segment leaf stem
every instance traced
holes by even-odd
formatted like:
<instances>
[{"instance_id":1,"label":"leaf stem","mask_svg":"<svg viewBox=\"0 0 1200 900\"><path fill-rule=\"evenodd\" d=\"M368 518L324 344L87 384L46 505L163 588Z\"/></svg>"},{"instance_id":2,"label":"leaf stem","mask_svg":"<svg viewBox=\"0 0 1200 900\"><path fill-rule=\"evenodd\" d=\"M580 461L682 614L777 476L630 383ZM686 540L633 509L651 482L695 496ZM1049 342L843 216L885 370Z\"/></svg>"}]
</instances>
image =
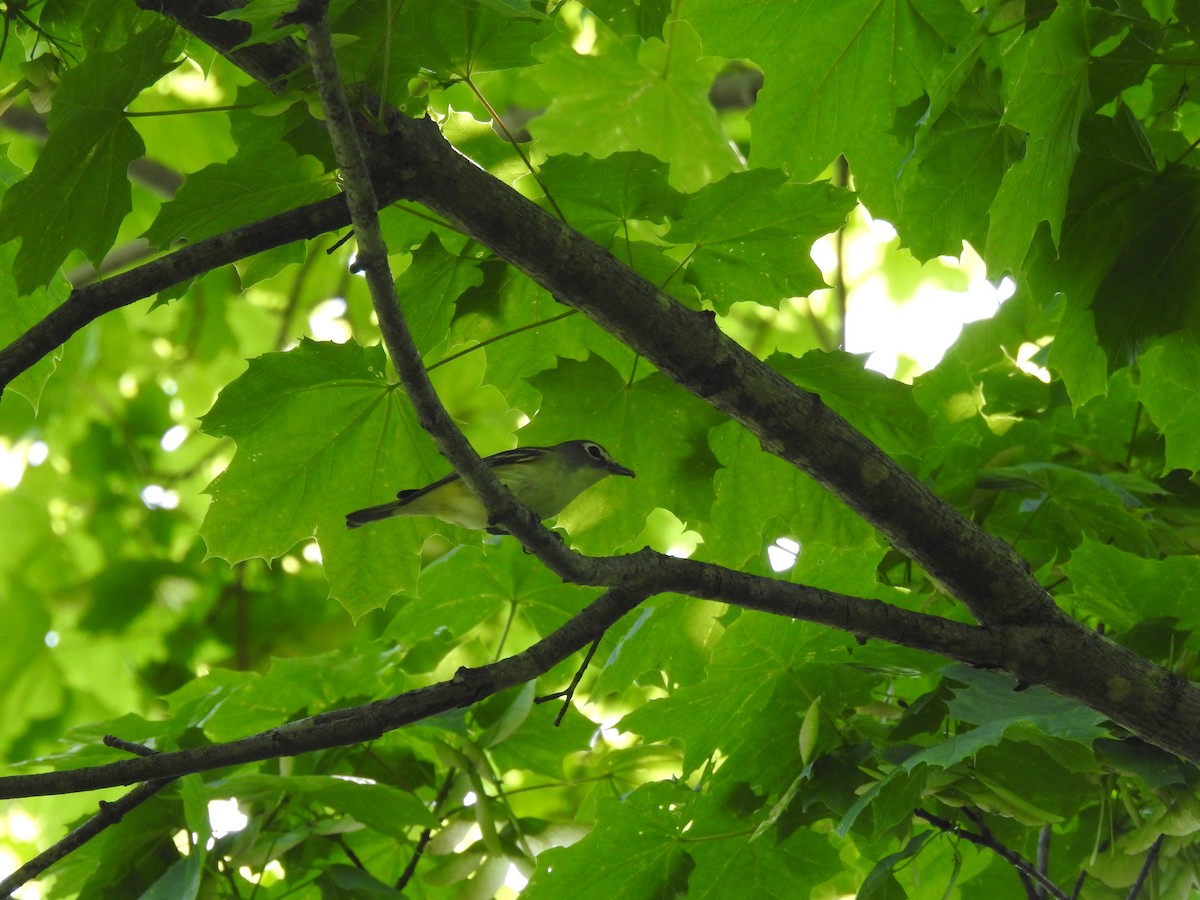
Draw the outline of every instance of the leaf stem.
<instances>
[{"instance_id":1,"label":"leaf stem","mask_svg":"<svg viewBox=\"0 0 1200 900\"><path fill-rule=\"evenodd\" d=\"M469 347L445 357L426 367L426 371L432 371L441 366L494 343L522 332L550 324L577 314L577 310L568 310L568 311L549 318L533 322L491 337Z\"/></svg>"},{"instance_id":2,"label":"leaf stem","mask_svg":"<svg viewBox=\"0 0 1200 900\"><path fill-rule=\"evenodd\" d=\"M125 110L124 115L128 118L145 118L182 115L189 115L197 113L222 112L245 109L252 109L257 104L233 104L224 106L202 107L174 110L146 111L142 112Z\"/></svg>"},{"instance_id":3,"label":"leaf stem","mask_svg":"<svg viewBox=\"0 0 1200 900\"><path fill-rule=\"evenodd\" d=\"M465 82L485 108L495 125L499 129L518 155L527 170L541 188L545 197L561 221L567 222L566 216L520 146L502 118L475 84L473 80L468 76Z\"/></svg>"}]
</instances>

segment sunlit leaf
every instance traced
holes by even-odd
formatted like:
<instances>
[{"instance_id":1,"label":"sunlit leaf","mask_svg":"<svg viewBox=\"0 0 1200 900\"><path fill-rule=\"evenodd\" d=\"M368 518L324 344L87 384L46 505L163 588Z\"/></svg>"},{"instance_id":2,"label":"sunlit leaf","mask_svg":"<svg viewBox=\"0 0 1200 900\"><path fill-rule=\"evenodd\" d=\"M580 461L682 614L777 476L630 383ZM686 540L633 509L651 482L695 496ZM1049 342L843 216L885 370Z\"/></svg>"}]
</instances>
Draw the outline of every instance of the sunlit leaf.
<instances>
[{"instance_id":1,"label":"sunlit leaf","mask_svg":"<svg viewBox=\"0 0 1200 900\"><path fill-rule=\"evenodd\" d=\"M552 99L550 106L528 127L549 152L583 154L603 158L620 151L639 150L671 165L671 185L686 192L718 180L740 166L738 158L707 99L708 88L723 62L704 56L698 35L686 22L679 22L670 31L669 40L631 38L605 40L594 55L579 55L566 46L547 52L533 76Z\"/></svg>"},{"instance_id":2,"label":"sunlit leaf","mask_svg":"<svg viewBox=\"0 0 1200 900\"><path fill-rule=\"evenodd\" d=\"M97 266L115 241L118 227L132 206L126 167L144 152L143 142L124 114L125 107L144 89L175 67L163 60L172 34L168 28L154 27L135 35L121 50L94 53L66 74L47 123L51 134L30 175L7 191L0 209L0 244L21 236L22 244L11 272L22 295L47 282L71 250L80 249Z\"/></svg>"}]
</instances>

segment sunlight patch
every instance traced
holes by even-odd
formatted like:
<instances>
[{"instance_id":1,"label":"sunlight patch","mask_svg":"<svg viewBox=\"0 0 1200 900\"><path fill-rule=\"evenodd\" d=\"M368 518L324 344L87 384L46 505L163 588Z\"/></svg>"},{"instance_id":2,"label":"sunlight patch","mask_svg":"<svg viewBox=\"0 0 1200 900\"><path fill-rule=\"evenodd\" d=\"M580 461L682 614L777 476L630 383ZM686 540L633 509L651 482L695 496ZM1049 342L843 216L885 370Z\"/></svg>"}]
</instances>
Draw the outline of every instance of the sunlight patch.
<instances>
[{"instance_id":1,"label":"sunlight patch","mask_svg":"<svg viewBox=\"0 0 1200 900\"><path fill-rule=\"evenodd\" d=\"M1014 362L1017 368L1047 384L1051 382L1051 374L1049 370L1035 362L1034 358L1043 351L1045 346L1050 343L1051 339L1047 338L1038 343L1024 342L1018 349L1017 356Z\"/></svg>"},{"instance_id":2,"label":"sunlight patch","mask_svg":"<svg viewBox=\"0 0 1200 900\"><path fill-rule=\"evenodd\" d=\"M173 452L181 446L188 436L188 429L181 425L175 425L166 431L160 441L160 445L163 450L167 452Z\"/></svg>"},{"instance_id":3,"label":"sunlight patch","mask_svg":"<svg viewBox=\"0 0 1200 900\"><path fill-rule=\"evenodd\" d=\"M175 491L169 490L159 485L152 485L145 486L140 495L143 503L148 509L173 509L177 507L179 502L179 496Z\"/></svg>"},{"instance_id":4,"label":"sunlight patch","mask_svg":"<svg viewBox=\"0 0 1200 900\"><path fill-rule=\"evenodd\" d=\"M239 832L247 826L249 821L247 816L239 809L236 798L211 800L208 804L208 811L210 826L214 838L220 838L228 834Z\"/></svg>"},{"instance_id":5,"label":"sunlight patch","mask_svg":"<svg viewBox=\"0 0 1200 900\"><path fill-rule=\"evenodd\" d=\"M774 572L783 572L793 568L802 549L801 543L793 538L784 536L777 539L767 550L768 562Z\"/></svg>"},{"instance_id":6,"label":"sunlight patch","mask_svg":"<svg viewBox=\"0 0 1200 900\"><path fill-rule=\"evenodd\" d=\"M339 296L317 304L309 316L309 327L312 335L316 340L329 341L340 344L349 340L352 335L351 326L344 317L347 309L347 302Z\"/></svg>"},{"instance_id":7,"label":"sunlight patch","mask_svg":"<svg viewBox=\"0 0 1200 900\"><path fill-rule=\"evenodd\" d=\"M525 876L515 864L510 863L506 875L504 885L514 892L518 893L524 889L528 883L529 879Z\"/></svg>"}]
</instances>

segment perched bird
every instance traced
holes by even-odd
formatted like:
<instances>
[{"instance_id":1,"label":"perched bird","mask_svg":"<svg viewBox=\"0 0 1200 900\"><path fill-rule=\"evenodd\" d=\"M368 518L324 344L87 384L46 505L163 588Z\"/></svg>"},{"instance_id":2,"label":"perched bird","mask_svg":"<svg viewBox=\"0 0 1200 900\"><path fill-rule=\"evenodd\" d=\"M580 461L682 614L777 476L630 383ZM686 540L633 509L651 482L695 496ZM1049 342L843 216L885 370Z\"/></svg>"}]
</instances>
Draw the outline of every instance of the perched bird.
<instances>
[{"instance_id":1,"label":"perched bird","mask_svg":"<svg viewBox=\"0 0 1200 900\"><path fill-rule=\"evenodd\" d=\"M498 479L542 520L555 516L580 493L609 475L636 476L633 471L615 462L605 448L590 440L571 440L549 447L524 447L501 452L484 458L483 463L492 468ZM452 524L497 534L504 533L502 529L488 527L488 513L458 475L453 473L423 488L399 491L395 501L354 511L346 515L346 527L353 528L395 516L432 516Z\"/></svg>"}]
</instances>

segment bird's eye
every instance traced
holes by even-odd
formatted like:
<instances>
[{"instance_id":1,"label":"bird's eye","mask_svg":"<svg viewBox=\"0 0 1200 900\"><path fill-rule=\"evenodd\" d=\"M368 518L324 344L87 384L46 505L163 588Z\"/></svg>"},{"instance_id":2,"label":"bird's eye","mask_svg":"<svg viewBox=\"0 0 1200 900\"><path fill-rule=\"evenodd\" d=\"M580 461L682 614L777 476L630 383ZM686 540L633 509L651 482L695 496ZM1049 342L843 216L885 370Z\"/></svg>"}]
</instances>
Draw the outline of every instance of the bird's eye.
<instances>
[{"instance_id":1,"label":"bird's eye","mask_svg":"<svg viewBox=\"0 0 1200 900\"><path fill-rule=\"evenodd\" d=\"M604 461L607 459L607 455L603 448L598 445L590 442L586 447L586 450L589 455L598 460Z\"/></svg>"}]
</instances>

